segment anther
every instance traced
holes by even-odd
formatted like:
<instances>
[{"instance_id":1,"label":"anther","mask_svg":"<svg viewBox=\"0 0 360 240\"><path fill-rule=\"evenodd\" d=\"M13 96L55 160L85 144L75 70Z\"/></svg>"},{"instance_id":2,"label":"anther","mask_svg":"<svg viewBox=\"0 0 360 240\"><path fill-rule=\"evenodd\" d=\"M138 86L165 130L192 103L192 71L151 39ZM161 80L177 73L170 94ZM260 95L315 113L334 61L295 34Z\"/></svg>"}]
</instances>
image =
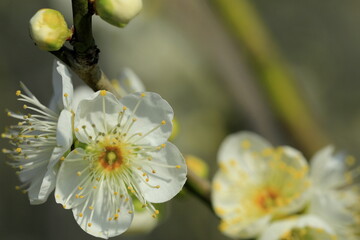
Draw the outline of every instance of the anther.
<instances>
[{"instance_id":1,"label":"anther","mask_svg":"<svg viewBox=\"0 0 360 240\"><path fill-rule=\"evenodd\" d=\"M93 206L89 206L89 209L92 210L95 208Z\"/></svg>"},{"instance_id":2,"label":"anther","mask_svg":"<svg viewBox=\"0 0 360 240\"><path fill-rule=\"evenodd\" d=\"M17 95L15 96L20 96L21 95L21 91L19 90L17 90L15 94Z\"/></svg>"},{"instance_id":3,"label":"anther","mask_svg":"<svg viewBox=\"0 0 360 240\"><path fill-rule=\"evenodd\" d=\"M89 228L90 227L92 226L92 223L89 223L87 224Z\"/></svg>"},{"instance_id":4,"label":"anther","mask_svg":"<svg viewBox=\"0 0 360 240\"><path fill-rule=\"evenodd\" d=\"M145 97L147 95L145 93L141 93L140 95L141 97Z\"/></svg>"},{"instance_id":5,"label":"anther","mask_svg":"<svg viewBox=\"0 0 360 240\"><path fill-rule=\"evenodd\" d=\"M60 161L64 161L65 159L65 157L63 155L60 159Z\"/></svg>"},{"instance_id":6,"label":"anther","mask_svg":"<svg viewBox=\"0 0 360 240\"><path fill-rule=\"evenodd\" d=\"M180 165L176 165L176 168L179 169L182 167Z\"/></svg>"},{"instance_id":7,"label":"anther","mask_svg":"<svg viewBox=\"0 0 360 240\"><path fill-rule=\"evenodd\" d=\"M25 103L23 106L23 109L27 109L28 107Z\"/></svg>"},{"instance_id":8,"label":"anther","mask_svg":"<svg viewBox=\"0 0 360 240\"><path fill-rule=\"evenodd\" d=\"M162 122L161 120L161 125L165 125L166 123L166 121L164 119Z\"/></svg>"},{"instance_id":9,"label":"anther","mask_svg":"<svg viewBox=\"0 0 360 240\"><path fill-rule=\"evenodd\" d=\"M100 93L101 96L106 96L107 93L106 90L101 90Z\"/></svg>"},{"instance_id":10,"label":"anther","mask_svg":"<svg viewBox=\"0 0 360 240\"><path fill-rule=\"evenodd\" d=\"M80 217L83 217L83 214L81 213L80 212L78 216Z\"/></svg>"},{"instance_id":11,"label":"anther","mask_svg":"<svg viewBox=\"0 0 360 240\"><path fill-rule=\"evenodd\" d=\"M64 97L68 97L68 94L66 93L64 93Z\"/></svg>"},{"instance_id":12,"label":"anther","mask_svg":"<svg viewBox=\"0 0 360 240\"><path fill-rule=\"evenodd\" d=\"M79 171L75 174L77 174L77 176L81 176L81 172Z\"/></svg>"},{"instance_id":13,"label":"anther","mask_svg":"<svg viewBox=\"0 0 360 240\"><path fill-rule=\"evenodd\" d=\"M22 151L22 149L21 148L17 148L14 150L18 153L21 153Z\"/></svg>"}]
</instances>

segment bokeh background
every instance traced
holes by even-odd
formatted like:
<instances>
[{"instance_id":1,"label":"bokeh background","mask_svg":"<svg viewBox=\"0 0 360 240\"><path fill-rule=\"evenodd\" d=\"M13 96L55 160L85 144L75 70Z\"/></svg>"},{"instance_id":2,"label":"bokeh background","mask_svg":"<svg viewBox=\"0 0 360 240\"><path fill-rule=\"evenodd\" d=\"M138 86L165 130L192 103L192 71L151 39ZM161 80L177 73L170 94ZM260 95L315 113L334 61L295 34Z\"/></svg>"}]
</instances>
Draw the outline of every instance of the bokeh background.
<instances>
[{"instance_id":1,"label":"bokeh background","mask_svg":"<svg viewBox=\"0 0 360 240\"><path fill-rule=\"evenodd\" d=\"M358 27L360 20L360 2L356 0L307 0L299 1L277 0L223 0L231 5L241 1L251 8L236 12L222 9L217 0L146 0L144 11L124 29L115 29L94 16L94 34L101 53L100 64L109 77L116 78L122 67L130 67L142 78L149 91L159 92L173 107L181 130L175 142L184 154L192 154L202 158L210 165L210 177L216 170L216 156L219 145L226 135L241 130L252 130L266 137L275 144L287 144L302 150L309 160L314 151L327 144L331 144L356 156L360 156L360 107L360 67L360 32ZM28 34L28 21L39 8L51 7L62 11L71 25L71 0L42 0L22 1L0 0L0 110L0 129L15 122L6 116L5 109L17 110L22 106L16 102L15 92L19 87L19 81L24 82L43 104L49 102L52 93L51 76L53 56L35 47ZM29 239L94 239L78 227L71 213L55 203L53 196L43 205L31 206L26 196L14 190L18 182L14 170L5 164L7 160L3 154L0 166L0 239L8 240ZM185 195L170 202L166 219L151 233L143 236L123 235L114 239L167 239L216 240L227 239L217 231L218 220L212 214L209 209L191 195ZM232 15L239 21L245 21L240 31L227 18ZM294 104L293 97L306 107L306 111ZM263 73L276 67L273 75ZM303 119L304 115L311 121L310 127ZM6 141L1 140L1 147L7 147ZM257 34L260 26L265 35ZM80 80L74 79L76 85L82 84ZM286 77L279 80L284 74L277 74L284 71ZM264 40L266 48L260 48Z\"/></svg>"}]
</instances>

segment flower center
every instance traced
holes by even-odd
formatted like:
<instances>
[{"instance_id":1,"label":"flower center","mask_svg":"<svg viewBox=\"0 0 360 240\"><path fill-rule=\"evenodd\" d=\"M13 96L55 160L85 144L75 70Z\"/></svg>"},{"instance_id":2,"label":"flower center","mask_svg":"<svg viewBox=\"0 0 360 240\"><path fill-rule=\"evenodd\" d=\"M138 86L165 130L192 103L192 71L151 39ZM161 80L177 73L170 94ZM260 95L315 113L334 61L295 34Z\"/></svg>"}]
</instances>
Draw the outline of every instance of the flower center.
<instances>
[{"instance_id":1,"label":"flower center","mask_svg":"<svg viewBox=\"0 0 360 240\"><path fill-rule=\"evenodd\" d=\"M103 168L110 171L119 168L123 163L123 158L121 150L118 146L106 146L104 151L99 155L99 162Z\"/></svg>"},{"instance_id":2,"label":"flower center","mask_svg":"<svg viewBox=\"0 0 360 240\"><path fill-rule=\"evenodd\" d=\"M278 206L281 199L279 192L274 189L270 188L266 188L261 190L255 195L254 201L257 206L262 210L266 212L270 211L273 208Z\"/></svg>"}]
</instances>

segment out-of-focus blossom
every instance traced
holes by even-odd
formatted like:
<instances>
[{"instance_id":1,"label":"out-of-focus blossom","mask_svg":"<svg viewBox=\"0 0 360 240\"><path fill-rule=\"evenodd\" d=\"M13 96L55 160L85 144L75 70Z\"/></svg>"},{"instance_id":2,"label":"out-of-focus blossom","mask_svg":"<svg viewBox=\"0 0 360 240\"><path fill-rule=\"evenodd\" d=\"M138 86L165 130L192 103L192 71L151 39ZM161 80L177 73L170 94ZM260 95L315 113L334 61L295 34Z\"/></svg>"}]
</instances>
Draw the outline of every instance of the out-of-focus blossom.
<instances>
[{"instance_id":1,"label":"out-of-focus blossom","mask_svg":"<svg viewBox=\"0 0 360 240\"><path fill-rule=\"evenodd\" d=\"M282 217L295 212L303 208L308 196L307 192L309 186L308 171L308 166L306 161L301 153L294 149L286 146L274 148L266 140L255 134L248 132L240 132L227 137L222 144L219 150L218 157L218 162L221 169L216 173L213 183L212 200L213 206L217 214L221 219L220 230L226 235L233 238L250 238L259 235L270 223L274 218Z\"/></svg>"},{"instance_id":2,"label":"out-of-focus blossom","mask_svg":"<svg viewBox=\"0 0 360 240\"><path fill-rule=\"evenodd\" d=\"M64 208L73 210L74 217L83 230L97 237L107 238L121 234L129 228L134 214L134 208L132 202L132 196L136 197L155 218L160 212L151 204L168 201L181 190L186 180L187 169L183 158L177 147L167 141L171 133L173 112L169 104L157 94L148 92L129 94L119 100L110 93L103 90L94 94L93 98L80 101L75 117L75 133L77 140L76 149L71 152L64 161L60 169L56 186L55 198L57 202L62 204Z\"/></svg>"},{"instance_id":3,"label":"out-of-focus blossom","mask_svg":"<svg viewBox=\"0 0 360 240\"><path fill-rule=\"evenodd\" d=\"M313 158L311 162L311 175L312 184L310 205L307 212L318 216L328 223L330 227L334 230L339 239L354 240L359 239L360 233L360 207L359 203L360 195L360 162L352 156L347 156L342 153L334 154L334 148L330 146L319 151Z\"/></svg>"},{"instance_id":4,"label":"out-of-focus blossom","mask_svg":"<svg viewBox=\"0 0 360 240\"><path fill-rule=\"evenodd\" d=\"M339 240L344 238L337 238L334 231L328 224L318 217L313 215L305 215L303 216L296 216L289 219L281 220L275 222L270 225L261 235L257 240Z\"/></svg>"}]
</instances>

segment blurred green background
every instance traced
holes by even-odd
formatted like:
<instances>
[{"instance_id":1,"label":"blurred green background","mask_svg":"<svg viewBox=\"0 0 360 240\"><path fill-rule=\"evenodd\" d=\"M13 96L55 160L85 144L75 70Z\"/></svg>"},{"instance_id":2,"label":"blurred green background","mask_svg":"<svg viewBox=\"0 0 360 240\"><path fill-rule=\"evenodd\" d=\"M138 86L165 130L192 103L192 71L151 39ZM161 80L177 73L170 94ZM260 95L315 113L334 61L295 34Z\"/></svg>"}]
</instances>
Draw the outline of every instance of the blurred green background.
<instances>
[{"instance_id":1,"label":"blurred green background","mask_svg":"<svg viewBox=\"0 0 360 240\"><path fill-rule=\"evenodd\" d=\"M289 106L293 93L288 91L271 75L266 85L262 80L259 67L254 65L254 56L246 44L240 44L233 28L229 27L215 0L146 0L144 11L124 29L115 29L94 16L94 33L98 46L101 50L101 66L110 78L117 78L122 67L130 67L142 78L149 91L159 92L173 107L180 126L180 132L175 142L184 154L194 154L206 160L211 168L211 176L216 170L216 155L219 144L227 134L242 130L252 130L266 137L275 144L291 145L305 152L307 157L324 144L334 144L338 148L360 157L360 111L357 106L360 99L360 67L360 33L358 26L360 19L360 2L355 0L337 1L333 0L301 1L275 0L229 0L230 4L243 1L253 5L274 44L269 45L271 63L274 51L282 60L282 64L302 102L308 107L309 114L326 140L318 141L311 137L312 131L306 129L300 133L305 136L299 141L297 129L304 129L300 113L290 107L299 116L290 125L285 123L276 104ZM24 82L43 104L49 102L52 93L51 76L53 56L35 47L28 34L28 21L38 9L46 7L62 10L71 26L70 0L42 0L22 1L0 0L0 109L4 110L0 118L0 129L15 122L6 116L5 109L18 110L21 105L16 102L15 92L19 87L19 81ZM31 207L26 196L16 191L14 186L19 184L14 170L4 164L7 160L3 154L0 169L0 239L94 239L78 227L70 211L66 211L56 204L52 195L46 204ZM142 236L121 235L115 239L169 239L214 240L227 239L217 231L217 220L207 208L190 195L170 201L168 217L161 225L148 235ZM280 99L274 106L270 91L275 88L279 90L276 96ZM253 28L250 24L244 33L251 33ZM1 139L1 146L6 147L7 143ZM75 80L76 85L82 84L80 80ZM263 39L254 39L254 44Z\"/></svg>"}]
</instances>

